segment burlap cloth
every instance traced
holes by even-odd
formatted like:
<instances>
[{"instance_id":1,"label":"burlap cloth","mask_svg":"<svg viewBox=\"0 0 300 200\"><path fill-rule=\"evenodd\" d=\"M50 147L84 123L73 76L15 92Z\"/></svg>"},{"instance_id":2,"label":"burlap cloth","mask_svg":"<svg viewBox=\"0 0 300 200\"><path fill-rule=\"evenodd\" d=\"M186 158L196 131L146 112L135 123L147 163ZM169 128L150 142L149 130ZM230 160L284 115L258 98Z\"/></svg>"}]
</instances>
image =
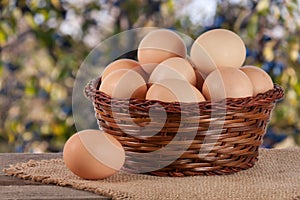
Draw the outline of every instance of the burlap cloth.
<instances>
[{"instance_id":1,"label":"burlap cloth","mask_svg":"<svg viewBox=\"0 0 300 200\"><path fill-rule=\"evenodd\" d=\"M259 160L253 168L232 175L220 176L209 176L179 177L175 178L169 177L158 177L146 175L129 174L124 172L120 172L111 177L104 180L92 181L84 180L72 174L65 166L62 159L57 159L37 161L32 160L26 163L20 163L4 170L7 175L11 175L26 179L30 179L48 184L55 184L61 186L69 186L81 190L86 190L115 199L141 199L145 200L150 199L156 200L193 199L257 199L300 200L300 148L279 150L277 149L270 150L260 149L260 153Z\"/></svg>"}]
</instances>

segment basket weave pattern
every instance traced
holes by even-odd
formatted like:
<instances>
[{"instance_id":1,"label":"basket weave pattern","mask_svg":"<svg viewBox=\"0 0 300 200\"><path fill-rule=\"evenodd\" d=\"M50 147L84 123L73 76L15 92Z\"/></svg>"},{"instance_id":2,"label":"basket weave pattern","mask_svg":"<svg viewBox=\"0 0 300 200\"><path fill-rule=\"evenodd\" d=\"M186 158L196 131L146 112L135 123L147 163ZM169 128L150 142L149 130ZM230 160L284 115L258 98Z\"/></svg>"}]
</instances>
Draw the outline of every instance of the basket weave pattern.
<instances>
[{"instance_id":1,"label":"basket weave pattern","mask_svg":"<svg viewBox=\"0 0 300 200\"><path fill-rule=\"evenodd\" d=\"M257 160L258 154L258 149L262 142L271 113L277 101L282 98L284 94L282 88L275 84L274 89L254 97L240 98L228 98L223 102L214 102L206 101L195 104L187 103L167 103L151 100L131 99L128 103L128 100L114 99L103 93L98 90L101 83L99 78L90 81L86 86L84 93L93 103L96 117L98 121L99 128L112 135L120 141L126 152L126 162L124 168L130 171L147 171L147 165L151 166L155 165L164 167L147 173L160 176L182 176L205 175L218 175L234 173L252 167ZM173 148L169 148L157 159L157 163L148 157L146 154L160 149L168 145L170 141L174 142ZM187 150L178 158L173 162L167 166L161 165L177 152L182 144L190 144ZM179 127L184 136L177 138L175 142L174 138L178 133ZM163 115L159 114L162 108L163 108L167 114L166 122ZM146 131L141 131L143 127L147 126L151 121L151 126L147 127ZM149 109L155 110L153 115L149 116ZM196 137L188 137L193 136L192 131L196 131ZM157 131L157 126L163 126L160 131ZM148 136L154 132L158 134L150 136ZM115 106L113 112L111 105ZM131 125L133 120L136 125ZM198 109L194 109L196 104ZM219 119L223 117L225 121ZM128 118L128 109L130 114ZM145 156L141 156L143 152Z\"/></svg>"}]
</instances>

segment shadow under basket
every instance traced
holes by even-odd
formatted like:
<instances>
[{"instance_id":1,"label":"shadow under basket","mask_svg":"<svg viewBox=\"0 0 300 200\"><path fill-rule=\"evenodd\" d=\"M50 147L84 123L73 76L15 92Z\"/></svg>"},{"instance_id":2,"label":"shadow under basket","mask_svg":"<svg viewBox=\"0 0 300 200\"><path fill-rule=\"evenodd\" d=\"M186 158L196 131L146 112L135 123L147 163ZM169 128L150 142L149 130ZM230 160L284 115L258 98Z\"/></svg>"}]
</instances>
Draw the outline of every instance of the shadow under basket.
<instances>
[{"instance_id":1,"label":"shadow under basket","mask_svg":"<svg viewBox=\"0 0 300 200\"><path fill-rule=\"evenodd\" d=\"M212 102L208 101L197 103L166 103L152 100L130 99L115 99L98 90L101 83L99 78L90 81L86 86L84 92L88 100L92 100L99 128L112 135L121 143L125 150L126 154L126 160L123 169L129 172L136 173L143 173L161 176L183 176L206 175L221 175L234 173L252 167L257 160L259 148L262 142L271 113L277 101L284 97L283 89L279 86L275 84L273 89L254 97L240 98L228 98L223 101L217 102Z\"/></svg>"}]
</instances>

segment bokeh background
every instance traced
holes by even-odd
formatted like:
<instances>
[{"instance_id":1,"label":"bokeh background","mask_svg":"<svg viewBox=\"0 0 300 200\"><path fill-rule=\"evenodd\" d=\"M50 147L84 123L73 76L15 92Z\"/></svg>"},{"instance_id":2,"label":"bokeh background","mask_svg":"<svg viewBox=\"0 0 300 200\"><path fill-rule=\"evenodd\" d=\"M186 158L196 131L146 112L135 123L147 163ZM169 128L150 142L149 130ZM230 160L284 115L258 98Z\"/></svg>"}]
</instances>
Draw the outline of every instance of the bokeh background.
<instances>
[{"instance_id":1,"label":"bokeh background","mask_svg":"<svg viewBox=\"0 0 300 200\"><path fill-rule=\"evenodd\" d=\"M93 0L1 0L0 9L0 152L54 152L61 151L66 140L76 131L72 114L72 90L75 77L80 65L88 54L98 43L111 36L125 30L140 27L163 27L178 31L195 38L205 31L216 28L225 28L233 31L240 35L247 47L247 57L246 64L259 66L269 73L275 82L281 85L285 90L285 99L278 103L272 114L271 121L262 146L268 148L283 148L295 146L300 144L300 67L300 0L262 0L258 1L250 0L212 0L208 1L200 0Z\"/></svg>"}]
</instances>

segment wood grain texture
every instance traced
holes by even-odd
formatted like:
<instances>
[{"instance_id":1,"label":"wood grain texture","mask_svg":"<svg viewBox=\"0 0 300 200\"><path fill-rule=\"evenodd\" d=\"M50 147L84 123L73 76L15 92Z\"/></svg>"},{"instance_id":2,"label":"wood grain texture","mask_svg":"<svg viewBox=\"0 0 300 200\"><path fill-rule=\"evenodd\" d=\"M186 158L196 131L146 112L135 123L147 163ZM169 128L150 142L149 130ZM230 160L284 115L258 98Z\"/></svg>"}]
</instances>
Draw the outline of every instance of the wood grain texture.
<instances>
[{"instance_id":1,"label":"wood grain texture","mask_svg":"<svg viewBox=\"0 0 300 200\"><path fill-rule=\"evenodd\" d=\"M109 198L101 196L95 194L90 192L77 190L67 187L61 187L53 185L46 185L41 183L35 182L28 180L24 180L14 177L4 175L2 169L14 164L21 162L25 162L31 160L37 160L57 158L61 158L63 154L59 153L35 154L24 153L26 154L10 153L1 153L0 156L0 199L20 199L24 200L43 199L96 199L109 199Z\"/></svg>"},{"instance_id":2,"label":"wood grain texture","mask_svg":"<svg viewBox=\"0 0 300 200\"><path fill-rule=\"evenodd\" d=\"M84 199L82 200L88 199L86 200L93 199L108 199L97 195L95 195L89 192L77 190L71 188L54 186L46 185L35 186L29 185L23 185L21 186L0 186L0 199L6 199L27 200L31 199L29 200L37 199L35 200L48 199L58 199L63 200L70 199Z\"/></svg>"}]
</instances>

